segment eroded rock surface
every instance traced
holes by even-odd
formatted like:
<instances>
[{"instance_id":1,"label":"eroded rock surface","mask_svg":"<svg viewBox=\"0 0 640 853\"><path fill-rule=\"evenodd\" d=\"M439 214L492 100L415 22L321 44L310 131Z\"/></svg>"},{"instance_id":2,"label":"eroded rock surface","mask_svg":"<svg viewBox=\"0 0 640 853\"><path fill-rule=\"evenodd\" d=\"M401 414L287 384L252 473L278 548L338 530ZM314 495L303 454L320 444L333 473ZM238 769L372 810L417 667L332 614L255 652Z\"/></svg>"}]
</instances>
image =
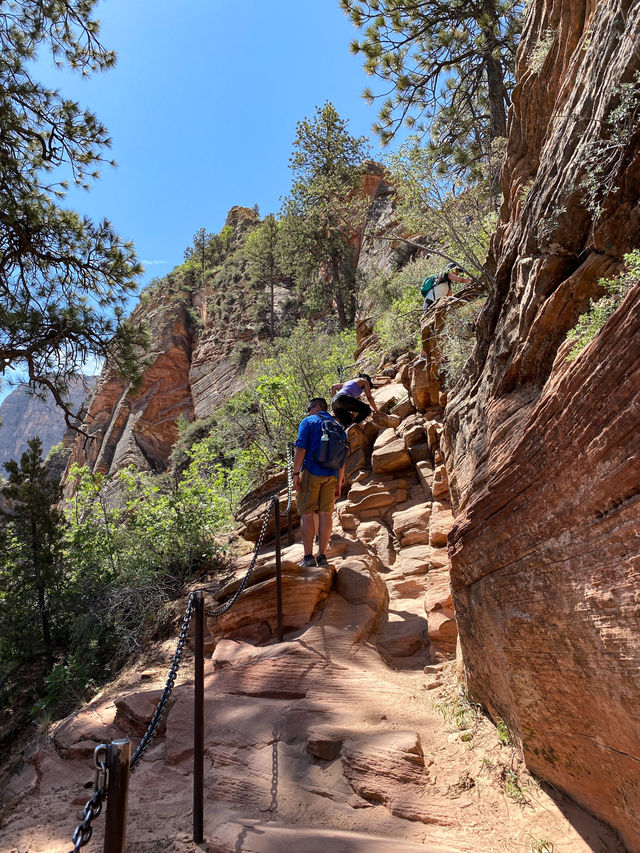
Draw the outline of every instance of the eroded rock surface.
<instances>
[{"instance_id":1,"label":"eroded rock surface","mask_svg":"<svg viewBox=\"0 0 640 853\"><path fill-rule=\"evenodd\" d=\"M638 126L623 142L609 124L625 88L638 72L639 2L575 3L563 0L531 7L520 48L503 185L505 200L488 267L496 279L478 325L479 343L446 413L446 456L457 523L450 534L453 597L471 694L518 733L528 766L618 828L630 850L640 850L640 810L638 712L640 708L640 605L638 601L640 366L637 350L640 316L640 286L636 286L597 338L569 365L564 338L598 288L598 278L620 271L623 254L639 245L640 152ZM597 152L603 150L610 133L617 137L616 157L600 168ZM597 184L599 213L589 204L585 181ZM542 65L532 57L543 42L546 51Z\"/></svg>"}]
</instances>

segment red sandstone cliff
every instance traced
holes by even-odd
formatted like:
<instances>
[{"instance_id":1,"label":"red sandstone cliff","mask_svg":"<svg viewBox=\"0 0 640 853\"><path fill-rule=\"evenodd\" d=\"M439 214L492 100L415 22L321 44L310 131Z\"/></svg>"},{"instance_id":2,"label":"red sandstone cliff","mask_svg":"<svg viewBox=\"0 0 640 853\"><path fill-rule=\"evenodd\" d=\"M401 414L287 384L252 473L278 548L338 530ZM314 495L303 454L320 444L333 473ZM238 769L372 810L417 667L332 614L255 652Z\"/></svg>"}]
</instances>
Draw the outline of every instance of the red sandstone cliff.
<instances>
[{"instance_id":1,"label":"red sandstone cliff","mask_svg":"<svg viewBox=\"0 0 640 853\"><path fill-rule=\"evenodd\" d=\"M518 733L528 766L618 829L630 850L640 850L640 734L640 602L638 598L640 541L640 365L637 346L640 330L640 284L575 362L567 364L565 337L598 289L597 280L621 269L623 254L638 246L640 235L640 138L637 109L640 27L640 2L544 0L530 7L519 55L506 160L502 180L505 200L488 264L496 281L478 326L478 346L446 410L445 443L456 522L450 537L453 596L470 693ZM622 104L625 83L635 86L636 105L622 117L614 112ZM590 208L586 186L595 180L599 216Z\"/></svg>"}]
</instances>

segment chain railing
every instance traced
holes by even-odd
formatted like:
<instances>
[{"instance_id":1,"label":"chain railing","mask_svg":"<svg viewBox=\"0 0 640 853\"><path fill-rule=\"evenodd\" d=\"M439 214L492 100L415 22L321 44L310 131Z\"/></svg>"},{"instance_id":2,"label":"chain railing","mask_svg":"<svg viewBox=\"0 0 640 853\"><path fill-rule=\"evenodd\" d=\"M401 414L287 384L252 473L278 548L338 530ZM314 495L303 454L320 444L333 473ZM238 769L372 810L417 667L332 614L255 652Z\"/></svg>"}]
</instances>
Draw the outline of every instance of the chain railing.
<instances>
[{"instance_id":1,"label":"chain railing","mask_svg":"<svg viewBox=\"0 0 640 853\"><path fill-rule=\"evenodd\" d=\"M182 656L193 609L194 593L189 593L187 606L176 649L169 672L166 684L151 721L144 736L130 761L127 768L128 775L134 771L158 730L161 721L174 686ZM72 836L74 846L70 853L76 853L89 842L93 834L92 821L101 814L103 803L107 798L109 773L106 762L109 745L101 744L94 750L94 760L96 768L96 778L93 795L84 808L82 821L76 828ZM116 844L112 849L118 849Z\"/></svg>"},{"instance_id":2,"label":"chain railing","mask_svg":"<svg viewBox=\"0 0 640 853\"><path fill-rule=\"evenodd\" d=\"M268 509L265 515L261 531L255 546L253 556L247 571L238 588L230 600L220 607L213 609L205 608L206 615L210 618L216 618L225 613L234 605L244 590L254 569L258 554L261 548L273 507L273 501L271 501Z\"/></svg>"},{"instance_id":3,"label":"chain railing","mask_svg":"<svg viewBox=\"0 0 640 853\"><path fill-rule=\"evenodd\" d=\"M111 755L112 747L126 743L122 741L99 745L94 752L96 779L93 794L84 808L82 821L76 828L72 837L74 846L70 853L76 853L90 841L93 833L92 821L100 815L110 789L108 781L110 769L115 769L120 777L125 773L126 779L118 779L111 799L117 799L121 813L110 819L108 809L107 824L117 827L111 831L112 841L108 843L109 827L105 836L105 853L123 853L124 849L128 778L138 765L158 730L172 693L182 657L192 614L196 612L196 627L194 737L194 842L202 842L203 710L203 686L202 657L204 615L214 619L229 611L237 601L247 585L262 546L272 511L275 517L275 541L278 640L282 642L282 602L280 544L280 508L278 495L274 495L269 503L247 572L230 600L215 609L204 608L202 589L189 594L185 613L176 648L165 686L146 732L130 761L127 754L126 770L122 768L122 752ZM288 498L286 510L290 536L291 524L293 450L290 442L287 446L287 486ZM276 739L274 766L277 770L277 743ZM272 799L272 811L278 801ZM273 776L277 781L277 771Z\"/></svg>"},{"instance_id":4,"label":"chain railing","mask_svg":"<svg viewBox=\"0 0 640 853\"><path fill-rule=\"evenodd\" d=\"M106 797L108 775L105 761L107 748L105 744L101 744L94 749L94 761L96 769L95 782L93 795L87 802L83 811L83 820L76 828L72 836L74 846L70 853L76 853L89 842L93 834L92 821L101 814L103 802Z\"/></svg>"},{"instance_id":5,"label":"chain railing","mask_svg":"<svg viewBox=\"0 0 640 853\"><path fill-rule=\"evenodd\" d=\"M187 607L178 639L176 650L169 672L166 684L151 721L143 738L131 759L130 771L133 772L157 732L165 710L173 689L180 664L193 609L194 592L188 595Z\"/></svg>"}]
</instances>

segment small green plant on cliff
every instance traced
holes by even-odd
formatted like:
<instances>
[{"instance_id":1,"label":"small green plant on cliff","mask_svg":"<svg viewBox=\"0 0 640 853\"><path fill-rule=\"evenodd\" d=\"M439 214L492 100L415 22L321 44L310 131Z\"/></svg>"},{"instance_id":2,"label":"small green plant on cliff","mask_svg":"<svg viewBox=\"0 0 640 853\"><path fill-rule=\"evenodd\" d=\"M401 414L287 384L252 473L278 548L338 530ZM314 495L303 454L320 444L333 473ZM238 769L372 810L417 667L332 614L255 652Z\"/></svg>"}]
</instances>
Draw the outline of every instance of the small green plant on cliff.
<instances>
[{"instance_id":1,"label":"small green plant on cliff","mask_svg":"<svg viewBox=\"0 0 640 853\"><path fill-rule=\"evenodd\" d=\"M528 801L526 795L522 787L517 773L512 769L505 769L503 776L503 781L504 791L507 796L515 802L521 805L525 804Z\"/></svg>"},{"instance_id":2,"label":"small green plant on cliff","mask_svg":"<svg viewBox=\"0 0 640 853\"><path fill-rule=\"evenodd\" d=\"M572 342L572 346L567 357L567 361L575 360L587 344L593 340L609 318L621 304L632 286L637 283L640 276L640 250L637 249L623 257L627 266L627 271L613 279L600 279L599 284L605 289L605 294L596 300L591 299L589 310L579 317L577 324L568 332L568 339Z\"/></svg>"},{"instance_id":3,"label":"small green plant on cliff","mask_svg":"<svg viewBox=\"0 0 640 853\"><path fill-rule=\"evenodd\" d=\"M554 849L553 843L548 838L534 836L532 833L528 833L526 840L530 853L553 853Z\"/></svg>"},{"instance_id":4,"label":"small green plant on cliff","mask_svg":"<svg viewBox=\"0 0 640 853\"><path fill-rule=\"evenodd\" d=\"M443 368L446 379L446 387L450 388L455 383L474 348L476 339L475 324L481 309L485 301L483 297L452 304L447 312L442 331L438 337L439 349L444 358Z\"/></svg>"},{"instance_id":5,"label":"small green plant on cliff","mask_svg":"<svg viewBox=\"0 0 640 853\"><path fill-rule=\"evenodd\" d=\"M537 43L532 52L529 59L529 67L535 74L540 72L551 49L555 35L553 30L545 30L542 34L540 39Z\"/></svg>"},{"instance_id":6,"label":"small green plant on cliff","mask_svg":"<svg viewBox=\"0 0 640 853\"><path fill-rule=\"evenodd\" d=\"M509 746L514 745L508 728L506 724L502 718L499 718L496 727L498 738L499 743L504 746Z\"/></svg>"},{"instance_id":7,"label":"small green plant on cliff","mask_svg":"<svg viewBox=\"0 0 640 853\"><path fill-rule=\"evenodd\" d=\"M584 159L584 174L578 186L584 197L587 208L592 215L594 223L598 220L607 197L616 192L620 188L614 184L619 177L633 137L636 133L640 116L640 71L636 71L632 82L622 84L616 89L617 103L603 122L600 137L587 143Z\"/></svg>"},{"instance_id":8,"label":"small green plant on cliff","mask_svg":"<svg viewBox=\"0 0 640 853\"><path fill-rule=\"evenodd\" d=\"M469 701L465 694L446 692L442 698L432 703L433 709L442 716L445 722L455 730L460 731L462 740L468 741L472 739L477 727L483 718L481 707Z\"/></svg>"}]
</instances>

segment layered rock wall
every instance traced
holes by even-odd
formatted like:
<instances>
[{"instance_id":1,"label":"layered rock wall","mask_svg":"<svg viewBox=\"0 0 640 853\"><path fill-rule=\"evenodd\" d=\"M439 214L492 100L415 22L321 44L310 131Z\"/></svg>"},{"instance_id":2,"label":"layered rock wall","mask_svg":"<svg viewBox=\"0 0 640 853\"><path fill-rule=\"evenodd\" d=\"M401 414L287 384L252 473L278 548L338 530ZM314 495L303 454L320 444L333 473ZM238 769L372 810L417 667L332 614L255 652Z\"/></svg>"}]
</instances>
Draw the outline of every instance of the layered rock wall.
<instances>
[{"instance_id":1,"label":"layered rock wall","mask_svg":"<svg viewBox=\"0 0 640 853\"><path fill-rule=\"evenodd\" d=\"M640 235L640 137L637 110L640 28L640 3L553 1L530 5L519 56L503 182L505 200L487 268L496 279L478 326L478 346L445 412L445 448L457 521L450 535L453 596L470 693L506 722L521 741L528 766L617 828L631 851L640 849L637 815L640 811L638 714L640 710L640 603L637 595L640 552L640 470L637 435L640 424L640 362L636 353L640 318L640 285L636 286L593 343L568 365L565 335L599 290L598 279L622 270L623 254L638 246Z\"/></svg>"}]
</instances>

